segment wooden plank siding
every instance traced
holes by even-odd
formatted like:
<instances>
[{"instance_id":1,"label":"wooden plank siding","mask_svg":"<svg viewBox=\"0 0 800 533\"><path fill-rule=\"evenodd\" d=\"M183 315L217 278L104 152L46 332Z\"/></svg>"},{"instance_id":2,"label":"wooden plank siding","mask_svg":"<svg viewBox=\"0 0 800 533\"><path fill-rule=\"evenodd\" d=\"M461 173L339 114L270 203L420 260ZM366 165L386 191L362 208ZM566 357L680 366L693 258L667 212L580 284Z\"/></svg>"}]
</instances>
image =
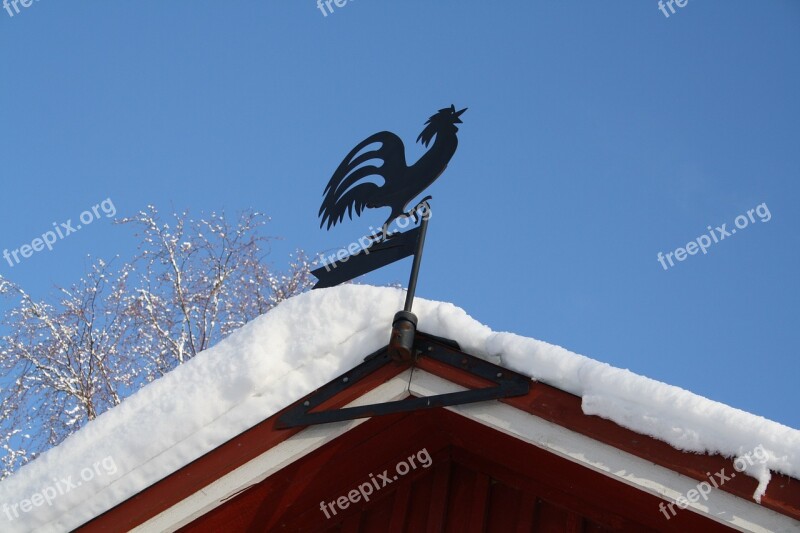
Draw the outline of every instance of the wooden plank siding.
<instances>
[{"instance_id":1,"label":"wooden plank siding","mask_svg":"<svg viewBox=\"0 0 800 533\"><path fill-rule=\"evenodd\" d=\"M670 531L731 531L728 527L686 510L667 521L658 510L659 499L601 474L443 409L376 418L337 438L336 445L317 450L181 529L183 533L215 531L348 532L418 532L441 533L535 531L539 532ZM430 453L433 462L429 468L417 468L375 492L369 502L358 502L326 519L319 503L333 501L386 469L391 476L396 464L424 448Z\"/></svg>"}]
</instances>

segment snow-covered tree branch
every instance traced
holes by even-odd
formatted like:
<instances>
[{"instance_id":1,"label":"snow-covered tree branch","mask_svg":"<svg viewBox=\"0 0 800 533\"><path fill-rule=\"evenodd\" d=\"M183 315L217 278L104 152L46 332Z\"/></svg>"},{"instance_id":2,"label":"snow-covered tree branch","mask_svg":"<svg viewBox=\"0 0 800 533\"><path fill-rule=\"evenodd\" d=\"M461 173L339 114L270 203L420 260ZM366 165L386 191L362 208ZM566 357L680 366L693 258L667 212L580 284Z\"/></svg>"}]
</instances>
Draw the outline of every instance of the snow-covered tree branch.
<instances>
[{"instance_id":1,"label":"snow-covered tree branch","mask_svg":"<svg viewBox=\"0 0 800 533\"><path fill-rule=\"evenodd\" d=\"M140 245L137 256L116 268L99 259L84 278L69 288L61 288L53 301L37 301L22 288L0 276L0 293L11 305L4 318L0 349L0 480L64 438L141 387L191 358L283 300L311 288L310 263L300 251L291 259L285 272L276 272L266 261L268 238L261 234L268 217L248 210L231 223L222 213L194 220L185 211L165 221L153 206L118 222L136 230Z\"/></svg>"}]
</instances>

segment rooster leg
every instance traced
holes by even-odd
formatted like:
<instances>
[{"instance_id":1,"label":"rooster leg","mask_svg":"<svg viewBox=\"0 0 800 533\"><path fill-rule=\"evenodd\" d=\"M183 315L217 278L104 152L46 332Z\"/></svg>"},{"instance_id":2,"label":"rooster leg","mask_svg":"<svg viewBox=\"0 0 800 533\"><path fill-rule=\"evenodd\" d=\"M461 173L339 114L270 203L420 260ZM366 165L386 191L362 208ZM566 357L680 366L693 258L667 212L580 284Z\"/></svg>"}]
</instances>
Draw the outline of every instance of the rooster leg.
<instances>
[{"instance_id":1,"label":"rooster leg","mask_svg":"<svg viewBox=\"0 0 800 533\"><path fill-rule=\"evenodd\" d=\"M409 217L413 219L415 223L419 222L420 215L419 215L418 211L424 207L426 207L426 211L429 211L428 201L432 199L432 196L426 196L419 204L401 216Z\"/></svg>"},{"instance_id":2,"label":"rooster leg","mask_svg":"<svg viewBox=\"0 0 800 533\"><path fill-rule=\"evenodd\" d=\"M373 234L368 237L368 239L373 242L371 243L373 244L377 244L384 241L386 239L385 232L385 227L378 233Z\"/></svg>"},{"instance_id":3,"label":"rooster leg","mask_svg":"<svg viewBox=\"0 0 800 533\"><path fill-rule=\"evenodd\" d=\"M393 219L391 216L383 225L380 232L369 236L369 239L375 244L382 242L391 237L397 232L389 234L388 231L388 227Z\"/></svg>"},{"instance_id":4,"label":"rooster leg","mask_svg":"<svg viewBox=\"0 0 800 533\"><path fill-rule=\"evenodd\" d=\"M397 234L399 233L399 231L395 231L390 233L388 232L388 228L389 224L385 224L382 229L382 233L384 236L383 240L386 240L393 237Z\"/></svg>"},{"instance_id":5,"label":"rooster leg","mask_svg":"<svg viewBox=\"0 0 800 533\"><path fill-rule=\"evenodd\" d=\"M398 212L393 209L392 214L387 218L382 227L380 234L381 238L379 242L391 238L401 232L397 231L389 233L388 229L392 222L405 215L402 211L398 210Z\"/></svg>"},{"instance_id":6,"label":"rooster leg","mask_svg":"<svg viewBox=\"0 0 800 533\"><path fill-rule=\"evenodd\" d=\"M416 223L418 222L417 207L414 208L404 213L397 218L401 217L406 218L410 218Z\"/></svg>"}]
</instances>

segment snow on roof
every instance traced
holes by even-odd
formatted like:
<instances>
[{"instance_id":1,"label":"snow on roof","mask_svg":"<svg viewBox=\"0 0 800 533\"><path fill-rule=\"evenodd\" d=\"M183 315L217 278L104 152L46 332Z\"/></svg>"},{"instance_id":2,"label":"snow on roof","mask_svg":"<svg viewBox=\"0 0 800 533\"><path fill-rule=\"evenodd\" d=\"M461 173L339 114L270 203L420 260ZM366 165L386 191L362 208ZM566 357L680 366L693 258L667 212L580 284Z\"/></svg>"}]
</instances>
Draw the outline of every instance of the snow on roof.
<instances>
[{"instance_id":1,"label":"snow on roof","mask_svg":"<svg viewBox=\"0 0 800 533\"><path fill-rule=\"evenodd\" d=\"M404 291L356 284L308 292L285 302L135 394L23 468L0 485L0 531L61 531L71 529L102 513L253 426L363 361L364 357L388 343L392 317L403 306ZM746 471L761 482L754 497L758 500L768 484L771 470L800 479L800 435L799 431L660 382L584 357L552 344L507 333L495 333L453 305L416 298L414 309L421 331L457 340L464 350L578 396L586 414L602 416L639 433L655 437L681 450L737 457L762 447L769 459L755 463ZM38 493L45 497L30 510L10 507Z\"/></svg>"}]
</instances>

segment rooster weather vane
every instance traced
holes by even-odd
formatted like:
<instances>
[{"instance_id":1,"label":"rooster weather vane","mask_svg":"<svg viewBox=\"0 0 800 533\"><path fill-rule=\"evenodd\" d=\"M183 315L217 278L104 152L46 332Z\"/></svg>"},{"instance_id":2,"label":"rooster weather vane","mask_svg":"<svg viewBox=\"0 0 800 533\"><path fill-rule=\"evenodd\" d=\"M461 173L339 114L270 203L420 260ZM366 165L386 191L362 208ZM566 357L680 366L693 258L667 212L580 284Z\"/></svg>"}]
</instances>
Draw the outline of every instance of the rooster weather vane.
<instances>
[{"instance_id":1,"label":"rooster weather vane","mask_svg":"<svg viewBox=\"0 0 800 533\"><path fill-rule=\"evenodd\" d=\"M458 144L456 124L462 123L460 117L467 109L457 111L452 105L430 117L417 139L427 148L435 137L432 147L413 165L407 166L403 141L396 134L387 131L376 133L360 143L346 156L333 175L324 192L325 197L319 212L321 219L320 228L327 223L327 229L343 220L346 211L352 220L353 209L358 217L365 208L391 207L391 212L376 240L380 241L388 237L387 230L392 221L402 216L413 216L431 197L426 198L410 211L406 211L408 204L434 182L443 172L456 151ZM364 179L379 175L385 182L380 186ZM379 148L361 153L364 149L375 144L380 144ZM375 160L383 162L381 166L363 164Z\"/></svg>"},{"instance_id":2,"label":"rooster weather vane","mask_svg":"<svg viewBox=\"0 0 800 533\"><path fill-rule=\"evenodd\" d=\"M319 212L321 224L329 229L347 216L359 216L367 209L390 208L391 212L379 232L361 239L336 255L336 260L312 271L319 280L314 289L334 286L409 256L414 256L404 309L395 314L389 344L365 358L364 362L290 407L277 419L276 428L287 428L320 424L526 395L530 389L531 379L462 351L457 342L417 331L417 317L411 312L427 227L431 212L428 195L409 211L408 206L442 174L457 149L457 125L466 109L458 111L452 105L431 116L417 140L429 149L414 165L407 166L404 143L396 134L386 131L374 134L357 145L344 159L334 173L323 193L324 199ZM324 409L325 405L341 392L382 367L394 363L413 367L427 359L459 369L493 386L421 397L413 397L377 404ZM419 223L411 230L389 233L389 227L396 219L398 228L406 228L400 221L403 217ZM376 176L382 178L383 184L373 182Z\"/></svg>"},{"instance_id":3,"label":"rooster weather vane","mask_svg":"<svg viewBox=\"0 0 800 533\"><path fill-rule=\"evenodd\" d=\"M417 138L428 150L412 165L407 165L404 142L395 134L387 131L377 133L363 140L350 151L335 171L323 193L324 197L319 213L321 219L320 226L330 228L343 220L346 214L352 221L354 212L358 217L367 209L390 208L391 212L379 232L358 241L365 246L348 254L341 250L335 261L311 272L320 280L314 289L334 286L414 254L414 259L404 309L396 315L392 339L397 334L405 338L395 348L404 352L403 356L409 356L417 321L411 311L430 213L429 195L409 210L408 205L424 191L444 172L458 146L457 125L462 123L461 116L467 109L457 110L453 104L430 117ZM404 217L420 224L410 231L389 233L389 227L394 221ZM374 183L376 176L383 179L383 184Z\"/></svg>"}]
</instances>

